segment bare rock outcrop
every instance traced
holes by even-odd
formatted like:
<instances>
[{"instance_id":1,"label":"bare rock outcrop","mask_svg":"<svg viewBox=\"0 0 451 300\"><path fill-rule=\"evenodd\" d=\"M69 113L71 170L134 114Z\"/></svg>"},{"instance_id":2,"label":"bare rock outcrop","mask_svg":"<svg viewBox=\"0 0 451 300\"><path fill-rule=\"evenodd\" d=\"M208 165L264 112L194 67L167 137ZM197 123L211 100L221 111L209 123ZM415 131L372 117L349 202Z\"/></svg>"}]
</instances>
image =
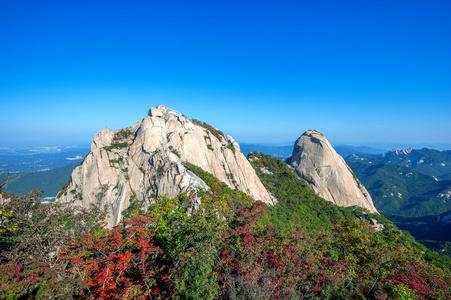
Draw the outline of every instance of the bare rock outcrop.
<instances>
[{"instance_id":1,"label":"bare rock outcrop","mask_svg":"<svg viewBox=\"0 0 451 300\"><path fill-rule=\"evenodd\" d=\"M91 146L91 151L85 158L82 164L73 171L70 183L57 195L57 201L68 202L84 206L95 202L110 206L109 226L115 226L121 219L121 213L129 206L132 199L142 200L150 206L158 195L173 197L184 191L196 193L200 189L208 189L207 185L198 177L184 166L184 162L189 162L212 174L232 188L236 188L255 199L268 203L275 201L266 190L237 144L230 136L224 136L220 131L200 122L190 120L178 112L161 105L150 109L147 116L132 126L112 132L108 127L96 134Z\"/></svg>"},{"instance_id":2,"label":"bare rock outcrop","mask_svg":"<svg viewBox=\"0 0 451 300\"><path fill-rule=\"evenodd\" d=\"M306 180L309 185L319 196L340 206L352 206L356 205L366 209L373 213L377 213L371 197L367 190L356 177L340 155L339 156L326 138L320 133L314 130L307 130L295 143L291 159L289 161L290 165L295 169L299 176Z\"/></svg>"}]
</instances>

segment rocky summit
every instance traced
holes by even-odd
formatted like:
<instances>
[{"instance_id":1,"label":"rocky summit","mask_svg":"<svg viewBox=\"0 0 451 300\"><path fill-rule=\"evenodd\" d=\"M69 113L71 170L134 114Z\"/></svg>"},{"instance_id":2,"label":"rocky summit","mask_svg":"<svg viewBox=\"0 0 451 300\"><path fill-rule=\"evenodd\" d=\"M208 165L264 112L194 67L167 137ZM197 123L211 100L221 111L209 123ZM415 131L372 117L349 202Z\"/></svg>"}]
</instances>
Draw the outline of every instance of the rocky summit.
<instances>
[{"instance_id":1,"label":"rocky summit","mask_svg":"<svg viewBox=\"0 0 451 300\"><path fill-rule=\"evenodd\" d=\"M116 225L121 219L122 213L130 204L133 199L143 201L144 205L150 206L158 195L176 196L181 192L190 192L195 194L201 189L208 190L208 186L198 177L185 167L186 162L193 164L212 174L230 187L246 193L254 199L271 204L275 201L267 191L233 138L206 124L195 120L190 120L181 114L162 105L151 108L146 117L130 127L113 131L107 128L96 134L89 153L81 164L73 172L70 180L57 197L57 201L70 202L86 207L93 203L99 203L103 206L108 205L110 214L107 220L110 227Z\"/></svg>"},{"instance_id":2,"label":"rocky summit","mask_svg":"<svg viewBox=\"0 0 451 300\"><path fill-rule=\"evenodd\" d=\"M295 169L299 176L306 180L309 185L319 196L340 206L358 206L369 210L370 212L377 213L371 197L367 190L360 182L347 165L342 157L338 155L327 139L320 133L314 130L308 130L297 139L294 146L292 156L289 160L290 165Z\"/></svg>"}]
</instances>

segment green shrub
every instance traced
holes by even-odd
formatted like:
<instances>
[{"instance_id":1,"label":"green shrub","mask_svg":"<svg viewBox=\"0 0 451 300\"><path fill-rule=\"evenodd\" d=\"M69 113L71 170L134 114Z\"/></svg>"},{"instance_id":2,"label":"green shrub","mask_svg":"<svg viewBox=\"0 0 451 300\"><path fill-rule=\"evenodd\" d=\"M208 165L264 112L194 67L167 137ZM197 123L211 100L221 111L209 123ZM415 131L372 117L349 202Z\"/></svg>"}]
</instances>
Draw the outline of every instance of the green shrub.
<instances>
[{"instance_id":1,"label":"green shrub","mask_svg":"<svg viewBox=\"0 0 451 300\"><path fill-rule=\"evenodd\" d=\"M202 127L206 129L211 133L218 139L219 139L224 136L223 132L219 130L204 122L202 122L196 119L191 119L191 120L194 124Z\"/></svg>"}]
</instances>

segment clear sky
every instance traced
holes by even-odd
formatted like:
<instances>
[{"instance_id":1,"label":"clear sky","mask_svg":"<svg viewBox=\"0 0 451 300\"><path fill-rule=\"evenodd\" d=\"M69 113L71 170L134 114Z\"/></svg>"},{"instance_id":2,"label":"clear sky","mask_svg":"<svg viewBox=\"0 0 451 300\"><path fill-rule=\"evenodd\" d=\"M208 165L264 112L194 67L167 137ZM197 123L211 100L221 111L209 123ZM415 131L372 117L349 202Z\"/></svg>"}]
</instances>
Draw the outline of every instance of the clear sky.
<instances>
[{"instance_id":1,"label":"clear sky","mask_svg":"<svg viewBox=\"0 0 451 300\"><path fill-rule=\"evenodd\" d=\"M116 129L126 127L146 116L148 109L161 103L186 115L209 123L243 143L277 143L293 141L309 128L320 130L331 142L358 145L376 142L401 143L451 143L451 1L382 0L240 1L230 0L180 1L124 0L92 1L35 1L8 0L0 2L0 146L31 145L87 144L105 127Z\"/></svg>"}]
</instances>

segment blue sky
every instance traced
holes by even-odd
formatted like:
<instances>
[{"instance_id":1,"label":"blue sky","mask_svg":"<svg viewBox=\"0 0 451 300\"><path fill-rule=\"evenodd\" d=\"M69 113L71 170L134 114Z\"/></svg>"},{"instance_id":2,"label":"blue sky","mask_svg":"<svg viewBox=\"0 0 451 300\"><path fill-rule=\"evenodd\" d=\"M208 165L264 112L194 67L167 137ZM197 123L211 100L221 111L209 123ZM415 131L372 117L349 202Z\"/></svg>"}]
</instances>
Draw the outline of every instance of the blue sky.
<instances>
[{"instance_id":1,"label":"blue sky","mask_svg":"<svg viewBox=\"0 0 451 300\"><path fill-rule=\"evenodd\" d=\"M209 123L243 143L273 143L292 142L306 130L312 128L321 132L334 143L364 145L378 142L412 144L437 143L451 143L451 1L368 1L364 0L328 1L149 1L1 1L0 8L0 102L0 146L89 144L96 133L107 127L114 129L126 127L146 116L148 109L161 103L186 115Z\"/></svg>"}]
</instances>

